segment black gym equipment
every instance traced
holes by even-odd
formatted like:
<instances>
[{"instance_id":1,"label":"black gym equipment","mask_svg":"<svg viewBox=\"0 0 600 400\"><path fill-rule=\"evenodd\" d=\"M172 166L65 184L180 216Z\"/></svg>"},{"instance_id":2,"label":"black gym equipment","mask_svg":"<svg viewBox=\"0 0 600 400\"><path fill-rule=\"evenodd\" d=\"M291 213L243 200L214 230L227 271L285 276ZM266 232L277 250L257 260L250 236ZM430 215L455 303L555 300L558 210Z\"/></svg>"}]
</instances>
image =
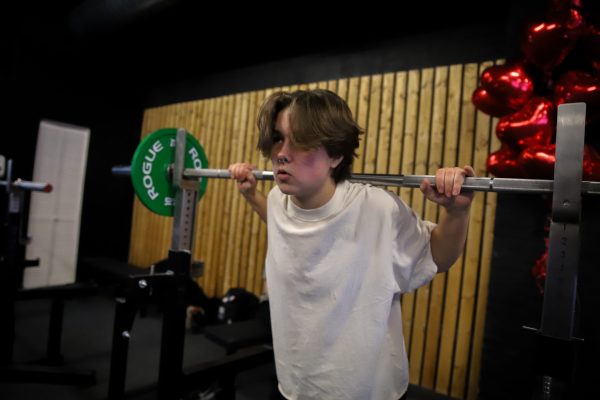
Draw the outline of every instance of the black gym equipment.
<instances>
[{"instance_id":1,"label":"black gym equipment","mask_svg":"<svg viewBox=\"0 0 600 400\"><path fill-rule=\"evenodd\" d=\"M25 260L25 247L28 241L25 217L27 206L27 195L32 191L49 192L53 190L49 183L24 181L19 179L12 181L12 160L7 160L6 167L2 166L1 170L5 171L5 178L0 183L6 190L6 210L3 215L1 232L0 275L0 313L3 317L3 321L0 325L0 381L9 382L24 382L86 386L95 383L95 371L87 370L72 370L62 367L63 359L60 351L64 305L66 299L95 293L95 287L76 283L72 284L31 289L23 289L22 284L25 267L39 266L39 260ZM52 300L48 336L46 357L34 365L28 364L16 364L13 359L13 346L15 339L15 301L48 297ZM0 160L4 162L4 156Z\"/></svg>"},{"instance_id":2,"label":"black gym equipment","mask_svg":"<svg viewBox=\"0 0 600 400\"><path fill-rule=\"evenodd\" d=\"M125 399L125 390L128 348L135 316L140 307L147 301L150 291L154 295L159 293L163 315L157 396L160 400L179 399L187 392L208 382L218 380L225 384L219 397L223 399L233 399L235 395L232 378L239 372L273 360L272 346L261 344L244 348L219 360L198 365L187 371L182 370L185 333L186 309L189 296L186 292L192 272L191 250L193 241L196 205L200 187L196 182L181 179L184 163L186 135L185 131L178 130L174 163L174 174L173 185L175 189L173 230L172 241L166 264L167 270L163 272L132 276L121 288L116 300L116 307L108 395L109 400Z\"/></svg>"}]
</instances>

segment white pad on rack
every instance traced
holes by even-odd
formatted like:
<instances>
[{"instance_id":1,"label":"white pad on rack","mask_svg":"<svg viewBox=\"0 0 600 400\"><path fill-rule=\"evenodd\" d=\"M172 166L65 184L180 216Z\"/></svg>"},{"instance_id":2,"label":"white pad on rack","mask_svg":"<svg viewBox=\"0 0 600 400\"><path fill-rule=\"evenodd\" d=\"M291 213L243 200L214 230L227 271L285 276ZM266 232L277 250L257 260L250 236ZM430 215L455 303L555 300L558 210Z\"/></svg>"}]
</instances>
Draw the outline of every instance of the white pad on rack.
<instances>
[{"instance_id":1,"label":"white pad on rack","mask_svg":"<svg viewBox=\"0 0 600 400\"><path fill-rule=\"evenodd\" d=\"M49 182L53 187L53 191L49 193L32 192L29 212L28 235L32 238L26 249L26 259L40 259L40 266L25 268L23 286L27 288L67 284L75 282L83 192L90 132L89 128L76 126L53 121L41 120L39 128L32 181Z\"/></svg>"}]
</instances>

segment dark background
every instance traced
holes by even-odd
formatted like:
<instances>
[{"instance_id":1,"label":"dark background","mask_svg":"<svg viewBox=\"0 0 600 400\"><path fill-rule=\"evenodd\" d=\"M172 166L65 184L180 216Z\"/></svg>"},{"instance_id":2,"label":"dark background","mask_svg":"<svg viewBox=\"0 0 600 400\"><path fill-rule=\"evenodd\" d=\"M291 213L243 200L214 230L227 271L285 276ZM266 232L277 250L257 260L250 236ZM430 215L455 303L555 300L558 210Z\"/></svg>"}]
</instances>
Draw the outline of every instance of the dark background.
<instances>
[{"instance_id":1,"label":"dark background","mask_svg":"<svg viewBox=\"0 0 600 400\"><path fill-rule=\"evenodd\" d=\"M15 160L15 176L31 179L39 119L49 119L90 127L91 133L82 216L79 258L103 256L127 260L133 194L129 181L111 176L110 167L129 162L139 140L143 110L148 107L282 85L499 58L512 59L520 56L519 45L522 26L528 19L544 17L547 1L519 1L407 2L330 6L322 2L300 2L273 5L242 5L226 2L217 5L193 0L69 1L52 2L36 0L5 6L0 18L0 91L2 118L0 153ZM481 399L527 398L535 373L535 340L521 329L522 325L539 326L541 297L528 271L543 250L544 200L538 197L499 195L481 382ZM586 340L579 365L590 362L590 368L579 368L577 381L582 391L590 389L600 369L596 365L600 330L594 316L598 305L597 230L597 201L587 199L584 210L585 225L580 286L582 333ZM551 355L555 348L544 350Z\"/></svg>"}]
</instances>

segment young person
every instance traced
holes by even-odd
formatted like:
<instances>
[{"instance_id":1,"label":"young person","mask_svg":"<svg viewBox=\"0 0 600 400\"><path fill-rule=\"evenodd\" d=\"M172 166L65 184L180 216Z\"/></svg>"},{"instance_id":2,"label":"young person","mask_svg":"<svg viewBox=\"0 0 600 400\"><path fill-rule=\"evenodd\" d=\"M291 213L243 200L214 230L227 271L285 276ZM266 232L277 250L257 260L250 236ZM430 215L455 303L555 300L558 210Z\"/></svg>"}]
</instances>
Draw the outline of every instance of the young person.
<instances>
[{"instance_id":1,"label":"young person","mask_svg":"<svg viewBox=\"0 0 600 400\"><path fill-rule=\"evenodd\" d=\"M280 393L286 399L319 399L396 400L405 396L408 385L408 364L402 329L400 295L428 283L437 272L446 272L462 252L466 238L472 193L460 193L465 176L475 176L471 166L438 169L435 176L435 188L425 179L420 189L428 199L442 206L446 211L437 225L422 220L393 193L370 185L348 182L361 131L344 100L331 91L317 89L312 91L278 92L267 98L258 115L259 140L258 147L263 155L271 159L276 185L266 197L257 190L252 165L245 163L232 164L229 169L243 196L267 224L268 248L265 267L270 303L275 361Z\"/></svg>"}]
</instances>

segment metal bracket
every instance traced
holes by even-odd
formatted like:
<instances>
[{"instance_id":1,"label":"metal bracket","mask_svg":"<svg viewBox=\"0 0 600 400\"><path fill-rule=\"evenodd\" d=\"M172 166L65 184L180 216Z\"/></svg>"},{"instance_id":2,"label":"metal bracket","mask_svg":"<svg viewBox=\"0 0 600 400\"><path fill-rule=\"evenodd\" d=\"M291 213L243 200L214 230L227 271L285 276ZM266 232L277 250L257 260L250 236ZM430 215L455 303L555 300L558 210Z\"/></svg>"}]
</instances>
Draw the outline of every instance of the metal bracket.
<instances>
[{"instance_id":1,"label":"metal bracket","mask_svg":"<svg viewBox=\"0 0 600 400\"><path fill-rule=\"evenodd\" d=\"M197 181L184 178L184 163L185 157L186 135L185 129L178 129L176 137L175 156L173 171L172 183L176 191L174 206L175 206L173 229L172 244L171 249L174 251L186 251L191 252L193 240L196 204L199 193Z\"/></svg>"},{"instance_id":2,"label":"metal bracket","mask_svg":"<svg viewBox=\"0 0 600 400\"><path fill-rule=\"evenodd\" d=\"M552 207L552 219L549 238L547 273L545 285L540 333L545 336L566 340L572 340L575 328L575 306L577 294L577 284L580 238L581 200L581 189L586 107L585 102L559 105L557 115L556 158Z\"/></svg>"}]
</instances>

